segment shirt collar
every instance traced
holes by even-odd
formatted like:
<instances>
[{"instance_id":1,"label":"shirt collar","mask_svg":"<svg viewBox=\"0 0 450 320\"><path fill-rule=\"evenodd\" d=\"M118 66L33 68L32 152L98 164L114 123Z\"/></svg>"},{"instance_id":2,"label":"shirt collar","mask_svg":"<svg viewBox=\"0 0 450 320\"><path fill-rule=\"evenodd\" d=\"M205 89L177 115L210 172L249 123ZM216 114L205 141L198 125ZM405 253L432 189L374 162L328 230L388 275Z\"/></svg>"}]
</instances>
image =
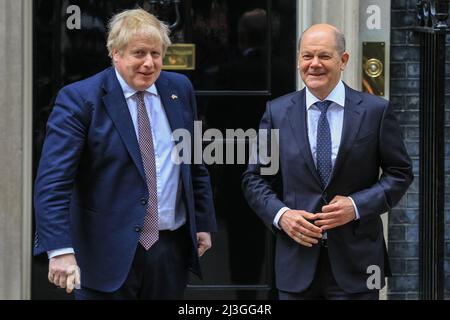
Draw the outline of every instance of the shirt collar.
<instances>
[{"instance_id":1,"label":"shirt collar","mask_svg":"<svg viewBox=\"0 0 450 320\"><path fill-rule=\"evenodd\" d=\"M129 86L120 74L116 68L115 72L120 85L123 91L125 98L127 99L132 96L138 91ZM146 92L151 94L157 96L158 94L155 84L154 84L145 90Z\"/></svg>"},{"instance_id":2,"label":"shirt collar","mask_svg":"<svg viewBox=\"0 0 450 320\"><path fill-rule=\"evenodd\" d=\"M324 100L328 100L333 102L343 107L344 107L345 103L345 87L342 81L343 80L340 80L333 90L330 93ZM317 102L321 100L312 94L310 90L306 87L306 107L307 109L311 108L312 105Z\"/></svg>"}]
</instances>

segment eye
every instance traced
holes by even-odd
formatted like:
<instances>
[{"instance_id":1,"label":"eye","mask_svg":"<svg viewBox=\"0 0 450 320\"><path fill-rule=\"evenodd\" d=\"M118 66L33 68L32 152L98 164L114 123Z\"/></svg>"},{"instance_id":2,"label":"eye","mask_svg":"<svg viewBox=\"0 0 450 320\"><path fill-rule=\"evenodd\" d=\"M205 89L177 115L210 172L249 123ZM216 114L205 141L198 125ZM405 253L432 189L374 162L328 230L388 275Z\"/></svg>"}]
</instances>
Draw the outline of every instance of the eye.
<instances>
[{"instance_id":1,"label":"eye","mask_svg":"<svg viewBox=\"0 0 450 320\"><path fill-rule=\"evenodd\" d=\"M134 52L133 50L133 55L137 57L141 57L145 55L145 51L141 50L135 50Z\"/></svg>"},{"instance_id":2,"label":"eye","mask_svg":"<svg viewBox=\"0 0 450 320\"><path fill-rule=\"evenodd\" d=\"M158 51L152 51L152 53L151 53L153 58L157 58L162 54Z\"/></svg>"},{"instance_id":3,"label":"eye","mask_svg":"<svg viewBox=\"0 0 450 320\"><path fill-rule=\"evenodd\" d=\"M308 60L312 59L313 56L309 54L306 54L302 55L302 57L304 60Z\"/></svg>"}]
</instances>

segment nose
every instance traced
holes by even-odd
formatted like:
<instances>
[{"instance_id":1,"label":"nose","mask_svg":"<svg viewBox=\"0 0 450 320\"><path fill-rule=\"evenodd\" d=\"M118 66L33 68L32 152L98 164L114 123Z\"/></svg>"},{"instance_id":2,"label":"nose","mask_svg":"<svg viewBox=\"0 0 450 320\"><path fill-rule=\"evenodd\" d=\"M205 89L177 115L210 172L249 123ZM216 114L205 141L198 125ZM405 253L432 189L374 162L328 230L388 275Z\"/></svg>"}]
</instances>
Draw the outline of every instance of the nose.
<instances>
[{"instance_id":1,"label":"nose","mask_svg":"<svg viewBox=\"0 0 450 320\"><path fill-rule=\"evenodd\" d=\"M150 53L146 55L144 62L144 67L152 68L154 63L153 64L153 59L151 54Z\"/></svg>"},{"instance_id":2,"label":"nose","mask_svg":"<svg viewBox=\"0 0 450 320\"><path fill-rule=\"evenodd\" d=\"M320 66L320 61L319 57L315 56L314 57L311 62L311 67L316 67Z\"/></svg>"}]
</instances>

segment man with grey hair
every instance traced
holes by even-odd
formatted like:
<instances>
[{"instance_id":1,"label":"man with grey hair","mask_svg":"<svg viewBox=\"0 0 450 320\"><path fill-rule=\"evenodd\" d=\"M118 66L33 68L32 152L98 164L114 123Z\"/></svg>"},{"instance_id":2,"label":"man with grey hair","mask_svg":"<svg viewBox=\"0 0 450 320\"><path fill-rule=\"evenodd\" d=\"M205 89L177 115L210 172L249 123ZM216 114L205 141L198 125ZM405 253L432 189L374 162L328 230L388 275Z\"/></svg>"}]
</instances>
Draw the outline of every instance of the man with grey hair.
<instances>
[{"instance_id":1,"label":"man with grey hair","mask_svg":"<svg viewBox=\"0 0 450 320\"><path fill-rule=\"evenodd\" d=\"M87 79L64 87L59 93L47 125L47 131L35 184L36 237L34 254L48 253L49 259L49 281L69 292L81 282L81 289L75 291L76 299L182 299L187 282L189 269L200 275L199 259L211 246L210 232L217 230L208 170L201 164L176 164L170 159L174 143L171 131L182 128L193 134L194 121L197 117L194 91L189 80L183 75L161 71L163 57L170 43L168 27L153 16L140 8L119 13L111 19L107 45L113 66Z\"/></svg>"},{"instance_id":2,"label":"man with grey hair","mask_svg":"<svg viewBox=\"0 0 450 320\"><path fill-rule=\"evenodd\" d=\"M276 282L280 299L378 299L380 290L384 285L386 276L390 274L380 215L389 210L402 198L413 178L410 159L403 144L401 132L389 102L381 98L353 90L342 82L341 76L350 56L345 50L345 38L338 29L328 24L317 24L306 30L301 37L298 53L298 69L306 88L268 102L267 107L260 124L261 129L279 129L279 154L280 172L273 176L261 175L262 164L250 165L243 176L243 188L245 196L251 207L276 235L276 249L275 260ZM275 182L281 182L283 190L277 190Z\"/></svg>"}]
</instances>

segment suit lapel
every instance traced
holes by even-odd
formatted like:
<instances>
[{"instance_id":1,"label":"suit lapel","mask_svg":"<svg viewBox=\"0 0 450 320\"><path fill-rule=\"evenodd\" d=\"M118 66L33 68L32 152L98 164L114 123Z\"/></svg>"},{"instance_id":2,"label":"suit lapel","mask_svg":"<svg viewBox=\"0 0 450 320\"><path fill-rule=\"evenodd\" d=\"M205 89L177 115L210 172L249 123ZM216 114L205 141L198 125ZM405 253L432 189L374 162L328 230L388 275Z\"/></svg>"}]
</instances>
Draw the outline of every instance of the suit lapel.
<instances>
[{"instance_id":1,"label":"suit lapel","mask_svg":"<svg viewBox=\"0 0 450 320\"><path fill-rule=\"evenodd\" d=\"M182 107L178 91L175 88L175 86L170 86L169 80L165 76L163 71L155 84L157 88L164 109L170 125L172 131L185 127L185 123L182 114Z\"/></svg>"},{"instance_id":2,"label":"suit lapel","mask_svg":"<svg viewBox=\"0 0 450 320\"><path fill-rule=\"evenodd\" d=\"M305 89L302 89L292 100L293 104L288 107L287 116L294 138L297 143L300 150L300 153L303 157L311 173L315 178L320 185L321 183L312 156L308 137L307 118L306 106Z\"/></svg>"},{"instance_id":3,"label":"suit lapel","mask_svg":"<svg viewBox=\"0 0 450 320\"><path fill-rule=\"evenodd\" d=\"M355 139L360 128L364 113L364 110L361 109L359 105L362 101L359 93L345 85L346 95L344 111L344 115L342 133L341 141L339 149L333 171L328 186L331 184L339 171L347 156L349 151L351 148Z\"/></svg>"},{"instance_id":4,"label":"suit lapel","mask_svg":"<svg viewBox=\"0 0 450 320\"><path fill-rule=\"evenodd\" d=\"M114 68L110 68L108 75L103 86L106 93L103 97L104 106L109 116L112 120L122 139L130 155L144 180L145 180L145 176L139 147L133 123L126 102L122 89L116 77Z\"/></svg>"}]
</instances>

